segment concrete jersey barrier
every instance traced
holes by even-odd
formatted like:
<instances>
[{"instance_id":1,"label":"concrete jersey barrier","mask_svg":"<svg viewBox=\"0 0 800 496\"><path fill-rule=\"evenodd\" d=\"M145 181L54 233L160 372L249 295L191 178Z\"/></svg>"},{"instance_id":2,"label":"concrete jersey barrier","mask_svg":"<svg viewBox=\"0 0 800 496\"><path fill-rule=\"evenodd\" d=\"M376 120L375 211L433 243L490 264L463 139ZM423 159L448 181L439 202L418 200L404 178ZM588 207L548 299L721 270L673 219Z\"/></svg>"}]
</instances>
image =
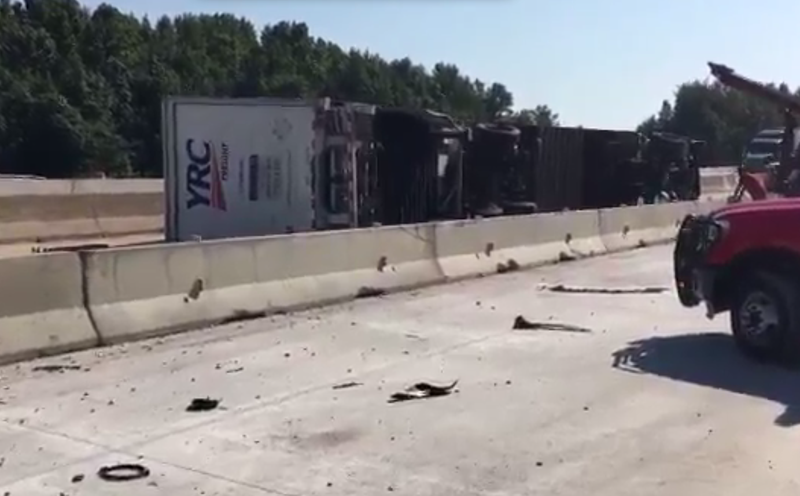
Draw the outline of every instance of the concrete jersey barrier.
<instances>
[{"instance_id":1,"label":"concrete jersey barrier","mask_svg":"<svg viewBox=\"0 0 800 496\"><path fill-rule=\"evenodd\" d=\"M719 204L686 203L590 211L572 212L342 231L127 248L13 258L0 261L0 276L6 297L0 301L0 362L171 333L239 319L263 316L276 311L301 308L404 289L606 253L672 239L684 214L708 211Z\"/></svg>"},{"instance_id":2,"label":"concrete jersey barrier","mask_svg":"<svg viewBox=\"0 0 800 496\"><path fill-rule=\"evenodd\" d=\"M67 239L99 238L141 234L155 234L163 232L164 214L163 181L159 179L109 179L41 180L8 179L0 181L0 222L4 226L0 233L0 243L45 242ZM735 170L721 169L702 169L701 184L702 196L727 195L733 191L737 181Z\"/></svg>"},{"instance_id":3,"label":"concrete jersey barrier","mask_svg":"<svg viewBox=\"0 0 800 496\"><path fill-rule=\"evenodd\" d=\"M54 179L34 179L16 178L10 179L0 178L0 197L9 196L24 196L37 195L41 196L78 195L157 194L162 194L164 190L164 181L160 179L66 179L62 180ZM715 190L724 187L735 186L738 167L705 167L700 169L701 187Z\"/></svg>"},{"instance_id":4,"label":"concrete jersey barrier","mask_svg":"<svg viewBox=\"0 0 800 496\"><path fill-rule=\"evenodd\" d=\"M159 232L163 230L163 195L154 193L144 194L82 194L74 194L46 196L42 195L0 196L0 243L14 243L28 241L47 241L88 237L100 237Z\"/></svg>"},{"instance_id":5,"label":"concrete jersey barrier","mask_svg":"<svg viewBox=\"0 0 800 496\"><path fill-rule=\"evenodd\" d=\"M163 179L48 179L43 180L37 179L10 179L0 178L0 197L29 196L97 195L140 194L161 194L164 190Z\"/></svg>"},{"instance_id":6,"label":"concrete jersey barrier","mask_svg":"<svg viewBox=\"0 0 800 496\"><path fill-rule=\"evenodd\" d=\"M724 173L702 176L701 179L701 195L724 193L732 193L738 183L739 178L738 173L734 171L731 173Z\"/></svg>"},{"instance_id":7,"label":"concrete jersey barrier","mask_svg":"<svg viewBox=\"0 0 800 496\"><path fill-rule=\"evenodd\" d=\"M444 277L436 261L434 247L434 224L345 231L309 233L260 238L177 244L167 246L104 250L86 254L85 280L89 310L103 342L108 343L191 328L290 309L370 295L378 291L398 290L443 281Z\"/></svg>"},{"instance_id":8,"label":"concrete jersey barrier","mask_svg":"<svg viewBox=\"0 0 800 496\"><path fill-rule=\"evenodd\" d=\"M164 220L163 181L159 179L99 179L45 180L0 178L0 243L43 242L67 239L96 238L163 232Z\"/></svg>"},{"instance_id":9,"label":"concrete jersey barrier","mask_svg":"<svg viewBox=\"0 0 800 496\"><path fill-rule=\"evenodd\" d=\"M656 243L672 240L676 234L681 222L687 214L707 213L725 204L721 202L683 202L659 205L649 205L633 208L622 208L606 209L598 211L598 221L599 235L606 252L612 253L617 251L641 247Z\"/></svg>"},{"instance_id":10,"label":"concrete jersey barrier","mask_svg":"<svg viewBox=\"0 0 800 496\"><path fill-rule=\"evenodd\" d=\"M0 363L27 359L39 356L87 348L98 344L98 337L94 330L83 302L81 263L76 253L59 253L37 256L0 259L0 283L3 287L0 302Z\"/></svg>"},{"instance_id":11,"label":"concrete jersey barrier","mask_svg":"<svg viewBox=\"0 0 800 496\"><path fill-rule=\"evenodd\" d=\"M437 257L444 273L449 278L454 279L507 271L602 253L603 247L599 237L597 211L573 211L575 212L554 213L475 220L443 222L436 225Z\"/></svg>"}]
</instances>

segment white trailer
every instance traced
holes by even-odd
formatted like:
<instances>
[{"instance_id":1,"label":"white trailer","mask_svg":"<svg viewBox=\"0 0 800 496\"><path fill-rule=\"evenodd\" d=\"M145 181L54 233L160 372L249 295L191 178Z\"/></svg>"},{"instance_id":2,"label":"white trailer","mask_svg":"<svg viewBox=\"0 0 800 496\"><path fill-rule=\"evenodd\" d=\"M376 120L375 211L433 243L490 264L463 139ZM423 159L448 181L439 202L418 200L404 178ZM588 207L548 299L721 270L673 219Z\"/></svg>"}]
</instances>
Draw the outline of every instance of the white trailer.
<instances>
[{"instance_id":1,"label":"white trailer","mask_svg":"<svg viewBox=\"0 0 800 496\"><path fill-rule=\"evenodd\" d=\"M171 241L271 235L335 227L357 227L357 211L355 154L359 144L351 126L330 126L330 113L338 115L337 122L353 123L353 112L374 113L374 107L350 104L332 107L329 99L313 102L276 99L178 98L166 98L163 105L162 128L166 206L166 239ZM347 192L334 192L333 196L350 200L332 210L318 201L320 196L331 197L330 185L326 184L334 169L339 170L345 181L338 182Z\"/></svg>"}]
</instances>

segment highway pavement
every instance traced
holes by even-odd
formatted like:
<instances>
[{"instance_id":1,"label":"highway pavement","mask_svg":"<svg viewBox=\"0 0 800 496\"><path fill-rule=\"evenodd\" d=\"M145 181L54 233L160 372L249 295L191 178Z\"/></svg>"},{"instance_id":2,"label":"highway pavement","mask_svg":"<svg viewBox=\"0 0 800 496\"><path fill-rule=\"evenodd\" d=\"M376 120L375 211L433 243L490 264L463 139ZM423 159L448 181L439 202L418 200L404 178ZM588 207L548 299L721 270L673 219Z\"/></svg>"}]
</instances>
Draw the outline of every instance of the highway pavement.
<instances>
[{"instance_id":1,"label":"highway pavement","mask_svg":"<svg viewBox=\"0 0 800 496\"><path fill-rule=\"evenodd\" d=\"M337 495L372 496L384 494L425 496L474 495L629 496L798 495L800 447L800 391L797 373L751 364L735 351L725 318L708 322L701 311L681 309L671 286L671 247L661 246L605 257L573 262L298 313L236 323L179 335L18 364L0 369L0 495L42 496ZM459 381L451 394L390 403L391 396L420 381L441 385ZM120 463L138 464L150 471L147 477L129 481L107 481L98 476L99 468ZM186 411L194 399L221 400L209 411ZM531 324L527 329L512 329L517 316Z\"/></svg>"}]
</instances>

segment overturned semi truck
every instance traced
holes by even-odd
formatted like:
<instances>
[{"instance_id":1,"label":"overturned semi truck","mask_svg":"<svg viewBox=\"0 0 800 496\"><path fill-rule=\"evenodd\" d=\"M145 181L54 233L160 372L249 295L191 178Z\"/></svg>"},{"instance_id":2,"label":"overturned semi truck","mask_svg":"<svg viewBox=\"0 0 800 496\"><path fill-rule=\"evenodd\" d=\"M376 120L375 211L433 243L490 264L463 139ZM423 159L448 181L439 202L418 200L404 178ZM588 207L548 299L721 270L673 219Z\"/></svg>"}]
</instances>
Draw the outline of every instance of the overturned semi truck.
<instances>
[{"instance_id":1,"label":"overturned semi truck","mask_svg":"<svg viewBox=\"0 0 800 496\"><path fill-rule=\"evenodd\" d=\"M491 216L592 208L602 208L666 201L693 200L699 198L700 174L699 167L704 143L687 137L660 132L643 135L635 132L561 127L539 127L528 125L515 125L507 122L475 125L472 139L467 145L464 166L466 212L476 215Z\"/></svg>"},{"instance_id":2,"label":"overturned semi truck","mask_svg":"<svg viewBox=\"0 0 800 496\"><path fill-rule=\"evenodd\" d=\"M163 104L162 133L166 204L166 239L172 241L253 236L422 222L438 218L462 218L461 171L463 148L470 131L443 114L425 111L380 108L373 105L325 99L309 101L264 98L244 99L182 98L167 98Z\"/></svg>"},{"instance_id":3,"label":"overturned semi truck","mask_svg":"<svg viewBox=\"0 0 800 496\"><path fill-rule=\"evenodd\" d=\"M691 167L692 141L681 137L654 134L646 139L637 133L573 128L522 126L499 123L462 126L446 114L424 110L402 109L324 99L308 101L263 98L251 99L169 98L164 101L162 121L166 204L166 238L171 241L226 238L415 223L479 216L514 215L570 209L611 207L654 200L661 195L673 200L697 198L697 169Z\"/></svg>"}]
</instances>

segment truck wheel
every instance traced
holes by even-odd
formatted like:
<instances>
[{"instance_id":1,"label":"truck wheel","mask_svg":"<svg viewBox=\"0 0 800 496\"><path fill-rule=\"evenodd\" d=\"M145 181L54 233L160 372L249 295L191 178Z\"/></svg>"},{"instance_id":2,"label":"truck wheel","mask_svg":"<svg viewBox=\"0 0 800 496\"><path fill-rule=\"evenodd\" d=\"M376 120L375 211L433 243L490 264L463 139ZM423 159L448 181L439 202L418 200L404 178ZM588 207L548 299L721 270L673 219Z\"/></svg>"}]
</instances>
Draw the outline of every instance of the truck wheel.
<instances>
[{"instance_id":1,"label":"truck wheel","mask_svg":"<svg viewBox=\"0 0 800 496\"><path fill-rule=\"evenodd\" d=\"M759 361L774 360L787 365L800 365L800 302L800 291L796 284L784 277L765 272L756 272L749 275L737 285L731 307L731 325L736 344L748 356Z\"/></svg>"}]
</instances>

